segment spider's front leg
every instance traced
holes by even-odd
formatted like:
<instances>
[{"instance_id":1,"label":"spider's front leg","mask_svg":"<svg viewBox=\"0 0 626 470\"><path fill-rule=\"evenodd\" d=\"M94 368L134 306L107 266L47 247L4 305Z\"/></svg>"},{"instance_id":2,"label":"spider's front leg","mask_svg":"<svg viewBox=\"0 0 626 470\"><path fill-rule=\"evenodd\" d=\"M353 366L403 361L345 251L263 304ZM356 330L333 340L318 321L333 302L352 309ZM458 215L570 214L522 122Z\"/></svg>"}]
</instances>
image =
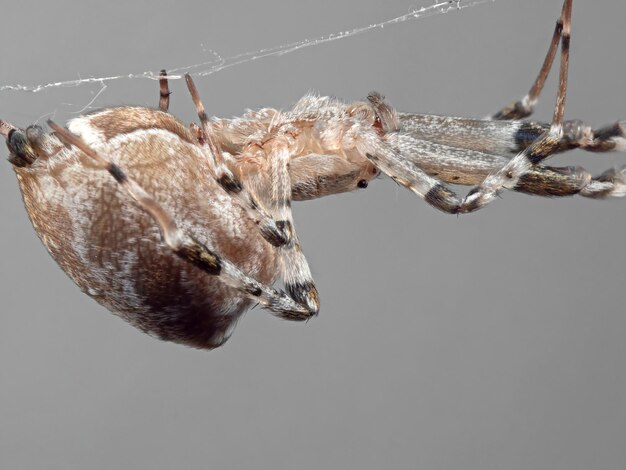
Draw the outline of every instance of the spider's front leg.
<instances>
[{"instance_id":1,"label":"spider's front leg","mask_svg":"<svg viewBox=\"0 0 626 470\"><path fill-rule=\"evenodd\" d=\"M486 206L492 200L488 197L498 195L499 189L485 195L475 189L464 201L439 178L451 183L470 185L481 181L488 182L516 160L463 148L453 147L430 141L417 139L409 132L400 131L381 135L369 126L355 122L344 137L344 148L355 148L381 170L395 181L411 190L431 205L444 212L453 214L472 212ZM608 171L597 177L593 177L582 167L555 168L537 164L522 170L508 189L535 195L555 197L571 196L577 194L591 198L626 197L626 168ZM528 150L536 152L541 150L541 139ZM481 194L484 198L479 200L472 199L472 194Z\"/></svg>"},{"instance_id":2,"label":"spider's front leg","mask_svg":"<svg viewBox=\"0 0 626 470\"><path fill-rule=\"evenodd\" d=\"M444 185L440 180L429 175L403 154L400 145L398 138L402 134L392 133L382 137L373 129L356 123L344 137L346 148L354 147L379 169L396 182L407 188L425 200L429 204L442 211L453 214L458 213L461 206L461 200L455 193Z\"/></svg>"},{"instance_id":3,"label":"spider's front leg","mask_svg":"<svg viewBox=\"0 0 626 470\"><path fill-rule=\"evenodd\" d=\"M563 7L544 66L529 96L534 95L531 101L536 100L551 66L559 43L561 47L558 93L551 125L499 170L488 176L477 186L469 192L466 198L455 208L456 212L463 213L472 212L485 206L495 199L503 189L518 189L530 180L533 188L531 173L541 170L540 164L546 159L558 152L572 148L584 148L591 151L607 151L624 149L626 141L623 123L618 123L613 126L595 132L580 122L576 121L564 122L565 100L567 92L570 46L572 0L564 0ZM609 171L597 178L591 178L590 174L578 187L577 192L584 196L598 198L624 195L624 169L617 171ZM537 193L551 194L543 188L543 175L539 172ZM437 196L445 197L449 196L448 191L440 187L437 191ZM566 182L571 182L576 174L563 173ZM507 119L512 116L495 116Z\"/></svg>"},{"instance_id":4,"label":"spider's front leg","mask_svg":"<svg viewBox=\"0 0 626 470\"><path fill-rule=\"evenodd\" d=\"M283 230L287 237L288 242L277 248L281 258L280 268L285 287L290 296L300 304L306 306L310 314L316 314L319 310L320 303L317 289L314 283L310 269L295 230L291 208L292 194L292 182L289 170L289 165L296 147L294 138L291 133L289 128L284 128L272 135L267 137L261 141L254 141L247 146L239 157L244 161L248 159L267 162L267 175L248 175L246 181L249 185L250 190L258 200L265 204L269 213L278 226Z\"/></svg>"},{"instance_id":5,"label":"spider's front leg","mask_svg":"<svg viewBox=\"0 0 626 470\"><path fill-rule=\"evenodd\" d=\"M0 133L6 140L6 144L10 151L9 162L18 167L23 167L31 165L39 158L46 158L55 153L60 149L60 142L52 136L44 132L40 126L36 125L32 125L23 130L17 128L8 122L0 120Z\"/></svg>"}]
</instances>

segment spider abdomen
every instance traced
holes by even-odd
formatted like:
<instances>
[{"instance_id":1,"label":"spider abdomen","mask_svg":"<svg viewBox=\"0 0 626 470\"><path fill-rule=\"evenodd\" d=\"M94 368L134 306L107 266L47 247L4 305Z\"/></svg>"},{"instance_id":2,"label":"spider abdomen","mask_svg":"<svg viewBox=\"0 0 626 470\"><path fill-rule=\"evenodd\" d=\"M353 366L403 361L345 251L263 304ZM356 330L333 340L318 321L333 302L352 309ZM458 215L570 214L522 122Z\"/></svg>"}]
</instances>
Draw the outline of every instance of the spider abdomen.
<instances>
[{"instance_id":1,"label":"spider abdomen","mask_svg":"<svg viewBox=\"0 0 626 470\"><path fill-rule=\"evenodd\" d=\"M103 305L143 331L160 338L203 348L217 347L227 339L241 314L250 306L250 300L237 291L178 257L163 243L157 224L121 188L110 174L97 166L85 155L74 147L64 148L48 158L39 159L29 166L15 168L28 212L37 233L52 256L80 288ZM210 162L187 130L172 116L153 110L141 108L112 108L71 121L69 128L109 158L135 180L168 211L185 231L235 264L245 273L264 283L273 283L277 269L275 249L263 239L244 211L212 178ZM116 120L122 111L124 115L123 126Z\"/></svg>"}]
</instances>

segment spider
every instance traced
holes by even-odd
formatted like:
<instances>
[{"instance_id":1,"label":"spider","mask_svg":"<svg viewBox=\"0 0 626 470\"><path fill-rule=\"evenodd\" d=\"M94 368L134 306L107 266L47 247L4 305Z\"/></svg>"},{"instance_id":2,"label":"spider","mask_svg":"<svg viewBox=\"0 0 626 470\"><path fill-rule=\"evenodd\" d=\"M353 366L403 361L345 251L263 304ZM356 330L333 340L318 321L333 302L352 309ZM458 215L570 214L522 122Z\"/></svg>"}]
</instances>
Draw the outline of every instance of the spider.
<instances>
[{"instance_id":1,"label":"spider","mask_svg":"<svg viewBox=\"0 0 626 470\"><path fill-rule=\"evenodd\" d=\"M187 127L169 113L169 87L166 72L161 75L159 109L126 106L104 109L69 121L67 130L50 121L51 134L34 125L22 130L2 120L0 124L31 222L51 255L84 292L141 330L158 338L200 348L217 348L229 338L240 316L256 302L279 318L304 321L319 313L320 299L292 222L291 201L312 199L365 187L382 172L444 213L465 214L486 207L504 188L542 196L622 197L626 195L626 167L593 177L581 167L556 168L542 163L554 154L576 148L597 152L626 149L626 123L620 122L595 131L581 121L563 121L568 73L572 0L564 1L544 62L528 94L484 120L396 112L379 93L371 93L366 101L346 104L332 98L307 94L287 113L268 108L248 112L238 119L208 119L191 76L185 78L201 124ZM522 120L532 114L561 44L559 88L551 124ZM458 197L446 184L475 185L465 198ZM279 275L283 278L285 290L271 287Z\"/></svg>"}]
</instances>

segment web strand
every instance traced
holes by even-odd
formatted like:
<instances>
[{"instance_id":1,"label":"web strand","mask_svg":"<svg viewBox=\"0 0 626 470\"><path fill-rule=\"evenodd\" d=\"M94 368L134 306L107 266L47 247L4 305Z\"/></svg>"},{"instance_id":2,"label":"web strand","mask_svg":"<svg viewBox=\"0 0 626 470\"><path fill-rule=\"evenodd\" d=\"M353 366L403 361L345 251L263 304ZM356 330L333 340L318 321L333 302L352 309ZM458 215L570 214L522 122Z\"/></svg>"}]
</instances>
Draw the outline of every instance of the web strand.
<instances>
[{"instance_id":1,"label":"web strand","mask_svg":"<svg viewBox=\"0 0 626 470\"><path fill-rule=\"evenodd\" d=\"M268 57L285 55L302 49L352 37L379 29L422 18L449 13L496 0L451 0L441 2L428 6L412 9L407 13L381 22L359 27L352 29L281 45L238 54L228 57L223 57L213 51L214 60L168 70L168 79L173 80L182 79L185 73L191 73L200 77L207 76L223 70ZM133 80L140 79L159 80L159 71L144 71L144 72L98 77L92 77L46 83L32 86L19 84L0 86L0 92L20 92L35 93L54 88L66 88L77 87L90 84L98 84L102 87L92 102L103 92L108 82L123 80Z\"/></svg>"}]
</instances>

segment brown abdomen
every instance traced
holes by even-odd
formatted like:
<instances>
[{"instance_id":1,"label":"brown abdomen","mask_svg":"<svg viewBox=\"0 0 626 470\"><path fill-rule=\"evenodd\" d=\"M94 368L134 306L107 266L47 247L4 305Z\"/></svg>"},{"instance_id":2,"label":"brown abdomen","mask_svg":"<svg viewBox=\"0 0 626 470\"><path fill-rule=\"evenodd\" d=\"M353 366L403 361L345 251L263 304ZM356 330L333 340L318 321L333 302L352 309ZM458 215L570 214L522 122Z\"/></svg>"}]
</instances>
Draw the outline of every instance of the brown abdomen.
<instances>
[{"instance_id":1,"label":"brown abdomen","mask_svg":"<svg viewBox=\"0 0 626 470\"><path fill-rule=\"evenodd\" d=\"M47 160L39 159L31 167L15 168L28 213L39 236L55 260L80 288L107 308L142 330L159 338L202 348L218 347L228 338L239 317L250 305L250 301L212 276L180 259L163 243L156 223L123 192L108 172L94 167L91 159L72 149L62 151ZM77 119L68 126L95 149L120 166L173 215L179 227L240 267L244 272L265 283L274 282L277 262L275 251L259 234L255 225L213 180L208 160L179 122L167 114L143 108L117 108ZM138 122L151 124L124 127L124 133L113 132L118 113L130 109Z\"/></svg>"}]
</instances>

